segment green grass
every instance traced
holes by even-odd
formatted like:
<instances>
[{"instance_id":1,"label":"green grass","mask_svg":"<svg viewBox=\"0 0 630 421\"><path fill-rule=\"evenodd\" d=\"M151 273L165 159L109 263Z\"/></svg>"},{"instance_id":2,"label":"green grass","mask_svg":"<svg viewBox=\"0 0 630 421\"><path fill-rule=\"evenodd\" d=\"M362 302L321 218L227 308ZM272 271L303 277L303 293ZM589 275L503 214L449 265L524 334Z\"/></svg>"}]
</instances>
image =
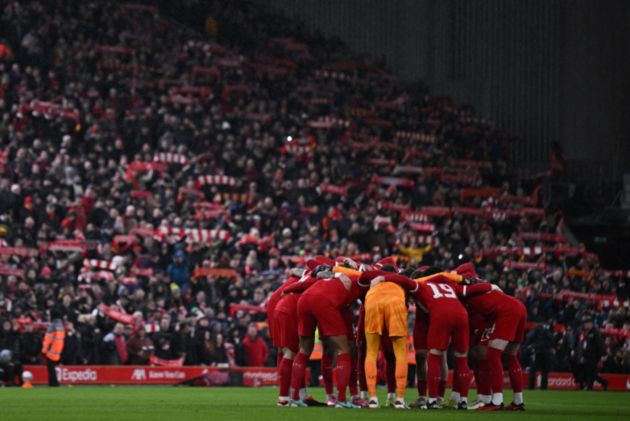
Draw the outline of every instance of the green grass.
<instances>
[{"instance_id":1,"label":"green grass","mask_svg":"<svg viewBox=\"0 0 630 421\"><path fill-rule=\"evenodd\" d=\"M527 411L523 413L456 411L452 410L424 411L395 411L390 409L370 410L347 410L324 408L275 408L276 389L160 387L94 387L84 386L56 388L38 387L28 390L16 388L0 388L0 420L44 420L48 421L59 420L149 420L153 421L170 420L244 420L248 421L271 420L327 421L332 420L381 420L385 418L395 420L415 420L419 418L435 420L451 420L455 419L478 420L493 418L552 420L562 419L595 421L615 419L630 420L630 394L626 392L536 391L525 391ZM320 390L310 390L316 398L321 398L324 393ZM414 400L414 391L409 389L408 400ZM508 391L505 401L510 402L511 395Z\"/></svg>"}]
</instances>

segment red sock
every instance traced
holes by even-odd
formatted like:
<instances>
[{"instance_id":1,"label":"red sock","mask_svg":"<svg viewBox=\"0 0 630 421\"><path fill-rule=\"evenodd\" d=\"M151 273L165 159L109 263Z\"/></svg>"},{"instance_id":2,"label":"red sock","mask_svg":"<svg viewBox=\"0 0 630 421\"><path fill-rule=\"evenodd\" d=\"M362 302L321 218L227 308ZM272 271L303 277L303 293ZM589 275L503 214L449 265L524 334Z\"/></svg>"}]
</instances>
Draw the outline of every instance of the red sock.
<instances>
[{"instance_id":1,"label":"red sock","mask_svg":"<svg viewBox=\"0 0 630 421\"><path fill-rule=\"evenodd\" d=\"M477 393L481 393L479 391L479 384L480 372L479 363L478 359L475 363L475 366L472 374L476 384L477 389Z\"/></svg>"},{"instance_id":2,"label":"red sock","mask_svg":"<svg viewBox=\"0 0 630 421\"><path fill-rule=\"evenodd\" d=\"M291 376L293 364L293 360L285 358L283 358L280 364L279 370L279 386L280 384L279 396L289 396L289 392L291 381Z\"/></svg>"},{"instance_id":3,"label":"red sock","mask_svg":"<svg viewBox=\"0 0 630 421\"><path fill-rule=\"evenodd\" d=\"M427 378L429 397L433 399L437 398L439 395L439 386L441 379L441 370L442 356L429 353L428 358Z\"/></svg>"},{"instance_id":4,"label":"red sock","mask_svg":"<svg viewBox=\"0 0 630 421\"><path fill-rule=\"evenodd\" d=\"M337 354L336 378L337 380L338 398L337 396L338 401L343 402L347 400L346 394L346 390L350 379L351 367L351 359L349 354L345 353Z\"/></svg>"},{"instance_id":5,"label":"red sock","mask_svg":"<svg viewBox=\"0 0 630 421\"><path fill-rule=\"evenodd\" d=\"M326 394L333 394L333 365L332 367L333 360L333 356L325 353L322 356L321 364L322 374Z\"/></svg>"},{"instance_id":6,"label":"red sock","mask_svg":"<svg viewBox=\"0 0 630 421\"><path fill-rule=\"evenodd\" d=\"M487 361L489 373L489 383L491 387L493 393L503 393L503 380L504 372L502 364L502 351L491 347L489 347L487 353Z\"/></svg>"},{"instance_id":7,"label":"red sock","mask_svg":"<svg viewBox=\"0 0 630 421\"><path fill-rule=\"evenodd\" d=\"M423 397L426 396L427 392L427 381L425 380L418 380L417 385L418 395L419 397Z\"/></svg>"},{"instance_id":8,"label":"red sock","mask_svg":"<svg viewBox=\"0 0 630 421\"><path fill-rule=\"evenodd\" d=\"M456 357L455 360L455 372L454 383L456 386L456 391L459 392L461 397L467 397L470 384L470 379L471 375L468 364L468 357Z\"/></svg>"},{"instance_id":9,"label":"red sock","mask_svg":"<svg viewBox=\"0 0 630 421\"><path fill-rule=\"evenodd\" d=\"M367 390L367 380L365 377L365 344L363 344L357 339L357 376L359 379L359 390L363 391Z\"/></svg>"},{"instance_id":10,"label":"red sock","mask_svg":"<svg viewBox=\"0 0 630 421\"><path fill-rule=\"evenodd\" d=\"M485 359L476 360L476 367L474 372L476 385L477 389L477 394L487 395L491 395L491 389L489 381L489 374L487 360Z\"/></svg>"},{"instance_id":11,"label":"red sock","mask_svg":"<svg viewBox=\"0 0 630 421\"><path fill-rule=\"evenodd\" d=\"M514 393L522 393L523 389L522 368L517 356L507 355L507 360L509 372L510 382Z\"/></svg>"},{"instance_id":12,"label":"red sock","mask_svg":"<svg viewBox=\"0 0 630 421\"><path fill-rule=\"evenodd\" d=\"M357 357L353 355L351 358L351 370L349 387L350 395L354 396L358 395L357 378L358 380L358 366Z\"/></svg>"},{"instance_id":13,"label":"red sock","mask_svg":"<svg viewBox=\"0 0 630 421\"><path fill-rule=\"evenodd\" d=\"M282 362L284 358L281 349L278 349L276 365L277 370L277 374L279 389L279 396L283 396L281 392L281 388L282 374L281 368Z\"/></svg>"},{"instance_id":14,"label":"red sock","mask_svg":"<svg viewBox=\"0 0 630 421\"><path fill-rule=\"evenodd\" d=\"M444 398L445 394L446 386L446 381L441 379L441 376L440 378L441 380L439 381L438 388L438 396Z\"/></svg>"},{"instance_id":15,"label":"red sock","mask_svg":"<svg viewBox=\"0 0 630 421\"><path fill-rule=\"evenodd\" d=\"M396 393L396 383L395 366L396 362L394 354L390 352L386 352L385 354L386 365L387 385L387 389L388 393Z\"/></svg>"},{"instance_id":16,"label":"red sock","mask_svg":"<svg viewBox=\"0 0 630 421\"><path fill-rule=\"evenodd\" d=\"M292 399L295 400L299 400L299 389L303 386L304 382L305 372L308 359L306 354L299 352L293 361L292 371L291 376L291 387L293 388Z\"/></svg>"}]
</instances>

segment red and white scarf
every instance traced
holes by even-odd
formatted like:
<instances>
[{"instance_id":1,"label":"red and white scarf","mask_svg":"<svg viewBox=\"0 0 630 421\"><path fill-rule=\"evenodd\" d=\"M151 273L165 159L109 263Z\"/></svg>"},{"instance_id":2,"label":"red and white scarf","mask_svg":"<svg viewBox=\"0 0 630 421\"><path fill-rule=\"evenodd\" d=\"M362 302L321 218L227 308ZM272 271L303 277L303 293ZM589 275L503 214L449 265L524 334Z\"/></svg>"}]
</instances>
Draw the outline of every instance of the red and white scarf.
<instances>
[{"instance_id":1,"label":"red and white scarf","mask_svg":"<svg viewBox=\"0 0 630 421\"><path fill-rule=\"evenodd\" d=\"M188 243L208 243L217 240L228 241L231 237L231 232L224 230L213 230L189 228L165 227L160 227L159 230L162 234L168 237L177 237L181 239L185 238Z\"/></svg>"},{"instance_id":2,"label":"red and white scarf","mask_svg":"<svg viewBox=\"0 0 630 421\"><path fill-rule=\"evenodd\" d=\"M155 155L152 162L159 162L173 164L178 164L186 166L188 165L189 161L187 157L183 155L174 153L166 152L160 152Z\"/></svg>"},{"instance_id":3,"label":"red and white scarf","mask_svg":"<svg viewBox=\"0 0 630 421\"><path fill-rule=\"evenodd\" d=\"M6 255L22 257L36 257L39 253L37 249L30 248L24 247L0 247L0 255Z\"/></svg>"},{"instance_id":4,"label":"red and white scarf","mask_svg":"<svg viewBox=\"0 0 630 421\"><path fill-rule=\"evenodd\" d=\"M59 241L49 241L46 248L50 251L73 252L84 252L87 250L92 250L97 248L98 244L96 241L67 240L63 240Z\"/></svg>"},{"instance_id":5,"label":"red and white scarf","mask_svg":"<svg viewBox=\"0 0 630 421\"><path fill-rule=\"evenodd\" d=\"M320 117L319 119L308 121L308 126L312 128L323 129L329 129L333 127L349 127L352 123L348 120L342 119L334 117Z\"/></svg>"},{"instance_id":6,"label":"red and white scarf","mask_svg":"<svg viewBox=\"0 0 630 421\"><path fill-rule=\"evenodd\" d=\"M209 185L222 185L234 187L240 185L239 181L235 178L230 176L220 175L206 175L198 178L195 183L198 188L202 186Z\"/></svg>"},{"instance_id":7,"label":"red and white scarf","mask_svg":"<svg viewBox=\"0 0 630 421\"><path fill-rule=\"evenodd\" d=\"M384 184L396 187L399 186L412 188L415 184L413 180L408 178L392 177L373 176L371 180L372 183Z\"/></svg>"},{"instance_id":8,"label":"red and white scarf","mask_svg":"<svg viewBox=\"0 0 630 421\"><path fill-rule=\"evenodd\" d=\"M418 246L429 245L436 246L440 244L439 239L436 237L429 235L421 235L405 233L400 235L398 241L400 244L404 244L410 246Z\"/></svg>"},{"instance_id":9,"label":"red and white scarf","mask_svg":"<svg viewBox=\"0 0 630 421\"><path fill-rule=\"evenodd\" d=\"M93 259L83 259L83 267L86 269L96 268L115 272L120 266L117 264L105 260Z\"/></svg>"},{"instance_id":10,"label":"red and white scarf","mask_svg":"<svg viewBox=\"0 0 630 421\"><path fill-rule=\"evenodd\" d=\"M394 139L399 140L399 139L419 141L425 143L434 143L437 141L437 137L435 135L408 131L397 131L394 135Z\"/></svg>"}]
</instances>

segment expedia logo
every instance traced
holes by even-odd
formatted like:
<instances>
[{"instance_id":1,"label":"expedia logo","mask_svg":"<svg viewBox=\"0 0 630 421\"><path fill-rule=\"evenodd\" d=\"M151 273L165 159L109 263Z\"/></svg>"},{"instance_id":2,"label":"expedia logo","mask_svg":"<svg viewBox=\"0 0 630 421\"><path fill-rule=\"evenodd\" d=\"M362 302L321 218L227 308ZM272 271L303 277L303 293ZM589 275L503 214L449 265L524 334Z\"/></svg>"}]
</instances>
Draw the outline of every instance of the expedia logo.
<instances>
[{"instance_id":1,"label":"expedia logo","mask_svg":"<svg viewBox=\"0 0 630 421\"><path fill-rule=\"evenodd\" d=\"M81 370L70 369L63 367L57 367L56 369L57 377L60 382L67 382L71 383L82 382L93 382L98 380L97 372L88 368Z\"/></svg>"}]
</instances>

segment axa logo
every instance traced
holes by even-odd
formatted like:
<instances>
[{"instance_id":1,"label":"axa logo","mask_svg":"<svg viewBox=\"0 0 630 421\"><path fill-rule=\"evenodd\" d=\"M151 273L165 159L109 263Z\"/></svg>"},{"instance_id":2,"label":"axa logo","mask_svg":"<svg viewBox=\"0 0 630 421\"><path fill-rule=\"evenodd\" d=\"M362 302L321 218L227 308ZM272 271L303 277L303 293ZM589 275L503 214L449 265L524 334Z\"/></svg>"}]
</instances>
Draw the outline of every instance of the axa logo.
<instances>
[{"instance_id":1,"label":"axa logo","mask_svg":"<svg viewBox=\"0 0 630 421\"><path fill-rule=\"evenodd\" d=\"M132 380L146 380L146 373L145 369L134 369L134 370L131 377Z\"/></svg>"}]
</instances>

